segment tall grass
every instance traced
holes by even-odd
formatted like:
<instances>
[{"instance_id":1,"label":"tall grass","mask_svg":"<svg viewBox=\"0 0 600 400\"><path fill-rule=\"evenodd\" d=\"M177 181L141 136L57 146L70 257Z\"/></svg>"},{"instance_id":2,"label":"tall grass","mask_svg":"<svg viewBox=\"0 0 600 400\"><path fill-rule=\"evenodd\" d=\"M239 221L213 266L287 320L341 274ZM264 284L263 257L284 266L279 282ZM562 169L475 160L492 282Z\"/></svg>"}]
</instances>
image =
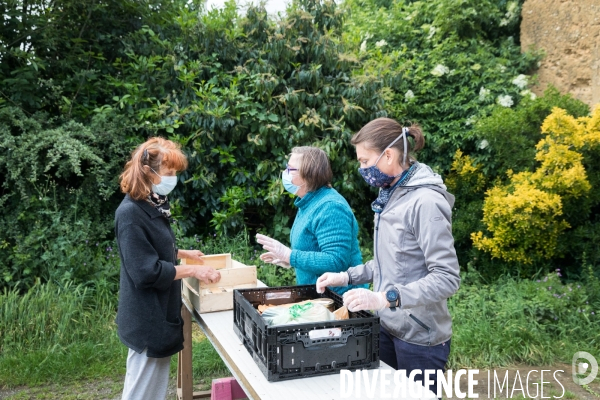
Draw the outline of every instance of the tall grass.
<instances>
[{"instance_id":1,"label":"tall grass","mask_svg":"<svg viewBox=\"0 0 600 400\"><path fill-rule=\"evenodd\" d=\"M557 272L537 280L518 280L506 278L491 284L483 284L477 280L463 283L457 294L449 300L449 307L453 320L452 349L449 362L451 368L477 367L481 368L523 363L539 366L560 362L570 363L574 353L578 351L586 351L600 358L600 285L590 268L585 282L562 283Z\"/></svg>"},{"instance_id":2,"label":"tall grass","mask_svg":"<svg viewBox=\"0 0 600 400\"><path fill-rule=\"evenodd\" d=\"M0 387L13 387L23 385L33 386L51 382L59 384L101 378L124 379L127 349L117 337L115 321L117 296L106 290L73 285L37 284L23 295L16 290L4 291L0 296ZM193 342L193 374L195 382L205 381L207 388L213 378L231 375L223 362L206 337ZM175 374L177 366L177 356L171 359L171 375Z\"/></svg>"},{"instance_id":3,"label":"tall grass","mask_svg":"<svg viewBox=\"0 0 600 400\"><path fill-rule=\"evenodd\" d=\"M68 284L61 286L52 283L35 285L27 292L22 294L16 289L4 291L0 296L0 386L31 385L51 381L67 381L117 375L124 373L123 357L126 353L117 336L114 320L117 301L115 295L108 290L101 288L94 289L80 285L76 286Z\"/></svg>"}]
</instances>

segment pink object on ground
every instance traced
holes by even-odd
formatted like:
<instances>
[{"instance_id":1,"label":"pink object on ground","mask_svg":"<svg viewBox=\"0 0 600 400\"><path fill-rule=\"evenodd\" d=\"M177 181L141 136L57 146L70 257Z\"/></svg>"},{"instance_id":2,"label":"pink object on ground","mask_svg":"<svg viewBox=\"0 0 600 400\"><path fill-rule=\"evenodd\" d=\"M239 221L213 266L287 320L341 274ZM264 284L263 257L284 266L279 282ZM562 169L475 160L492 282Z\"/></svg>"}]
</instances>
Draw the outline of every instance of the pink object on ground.
<instances>
[{"instance_id":1,"label":"pink object on ground","mask_svg":"<svg viewBox=\"0 0 600 400\"><path fill-rule=\"evenodd\" d=\"M232 377L222 378L212 380L211 396L211 400L231 400L244 399L248 397L239 384L235 378Z\"/></svg>"}]
</instances>

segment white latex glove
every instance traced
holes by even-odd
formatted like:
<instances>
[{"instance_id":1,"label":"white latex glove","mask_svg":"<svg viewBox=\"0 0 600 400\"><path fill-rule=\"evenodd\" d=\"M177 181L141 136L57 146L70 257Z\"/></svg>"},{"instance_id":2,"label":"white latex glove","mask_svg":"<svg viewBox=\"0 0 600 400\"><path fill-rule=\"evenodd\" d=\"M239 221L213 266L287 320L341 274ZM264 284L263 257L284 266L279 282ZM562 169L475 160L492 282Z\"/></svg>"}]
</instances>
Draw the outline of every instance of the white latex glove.
<instances>
[{"instance_id":1,"label":"white latex glove","mask_svg":"<svg viewBox=\"0 0 600 400\"><path fill-rule=\"evenodd\" d=\"M269 252L273 253L276 259L278 259L282 262L289 264L292 250L288 247L276 240L261 234L257 234L256 237L258 243L263 245L263 249Z\"/></svg>"},{"instance_id":2,"label":"white latex glove","mask_svg":"<svg viewBox=\"0 0 600 400\"><path fill-rule=\"evenodd\" d=\"M384 292L373 292L367 289L361 288L356 289L352 289L343 294L344 305L348 307L349 311L354 312L364 310L372 310L379 311L385 309L389 305Z\"/></svg>"},{"instance_id":3,"label":"white latex glove","mask_svg":"<svg viewBox=\"0 0 600 400\"><path fill-rule=\"evenodd\" d=\"M286 268L291 268L290 264L279 259L272 252L269 252L261 254L259 258L263 261L267 263L273 264L288 269Z\"/></svg>"},{"instance_id":4,"label":"white latex glove","mask_svg":"<svg viewBox=\"0 0 600 400\"><path fill-rule=\"evenodd\" d=\"M328 272L321 275L318 279L316 283L316 291L319 293L324 293L326 287L333 286L347 286L349 281L349 276L347 272L335 273Z\"/></svg>"}]
</instances>

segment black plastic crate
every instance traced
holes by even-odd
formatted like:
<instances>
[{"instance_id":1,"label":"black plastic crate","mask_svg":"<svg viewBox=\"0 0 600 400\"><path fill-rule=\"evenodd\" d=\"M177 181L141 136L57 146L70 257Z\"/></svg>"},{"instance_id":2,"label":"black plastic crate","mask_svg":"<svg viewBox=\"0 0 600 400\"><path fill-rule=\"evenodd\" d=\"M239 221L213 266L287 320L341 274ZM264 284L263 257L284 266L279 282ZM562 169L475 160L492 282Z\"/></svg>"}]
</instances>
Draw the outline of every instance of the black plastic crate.
<instances>
[{"instance_id":1,"label":"black plastic crate","mask_svg":"<svg viewBox=\"0 0 600 400\"><path fill-rule=\"evenodd\" d=\"M350 319L311 323L268 326L258 312L257 307L262 304L283 304L325 297L333 299L336 309L343 305L342 297L327 288L324 294L317 293L314 285L267 288L238 289L234 291L234 330L269 382L336 373L343 369L353 370L378 368L380 364L379 351L379 342L380 322L378 317L367 311L350 313Z\"/></svg>"}]
</instances>

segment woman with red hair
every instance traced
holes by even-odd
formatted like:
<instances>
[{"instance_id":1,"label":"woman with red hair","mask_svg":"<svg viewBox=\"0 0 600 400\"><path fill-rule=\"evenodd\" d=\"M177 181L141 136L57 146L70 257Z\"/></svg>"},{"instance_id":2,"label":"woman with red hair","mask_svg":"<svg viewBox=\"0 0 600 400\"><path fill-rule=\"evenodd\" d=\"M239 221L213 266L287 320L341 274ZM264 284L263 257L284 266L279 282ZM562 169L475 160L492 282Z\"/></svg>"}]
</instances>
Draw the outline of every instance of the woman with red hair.
<instances>
[{"instance_id":1,"label":"woman with red hair","mask_svg":"<svg viewBox=\"0 0 600 400\"><path fill-rule=\"evenodd\" d=\"M120 177L120 185L125 197L115 213L115 229L121 262L119 302L117 316L118 334L121 340L129 349L123 395L122 399L162 399L166 397L171 356L183 348L183 322L181 316L181 278L194 277L206 283L212 283L220 280L220 273L210 266L203 265L203 253L198 250L181 250L176 247L175 236L170 226L171 218L168 195L176 185L178 180L176 173L187 169L187 159L176 143L159 137L150 139L136 148ZM184 258L196 261L197 265L177 265L177 258Z\"/></svg>"}]
</instances>

